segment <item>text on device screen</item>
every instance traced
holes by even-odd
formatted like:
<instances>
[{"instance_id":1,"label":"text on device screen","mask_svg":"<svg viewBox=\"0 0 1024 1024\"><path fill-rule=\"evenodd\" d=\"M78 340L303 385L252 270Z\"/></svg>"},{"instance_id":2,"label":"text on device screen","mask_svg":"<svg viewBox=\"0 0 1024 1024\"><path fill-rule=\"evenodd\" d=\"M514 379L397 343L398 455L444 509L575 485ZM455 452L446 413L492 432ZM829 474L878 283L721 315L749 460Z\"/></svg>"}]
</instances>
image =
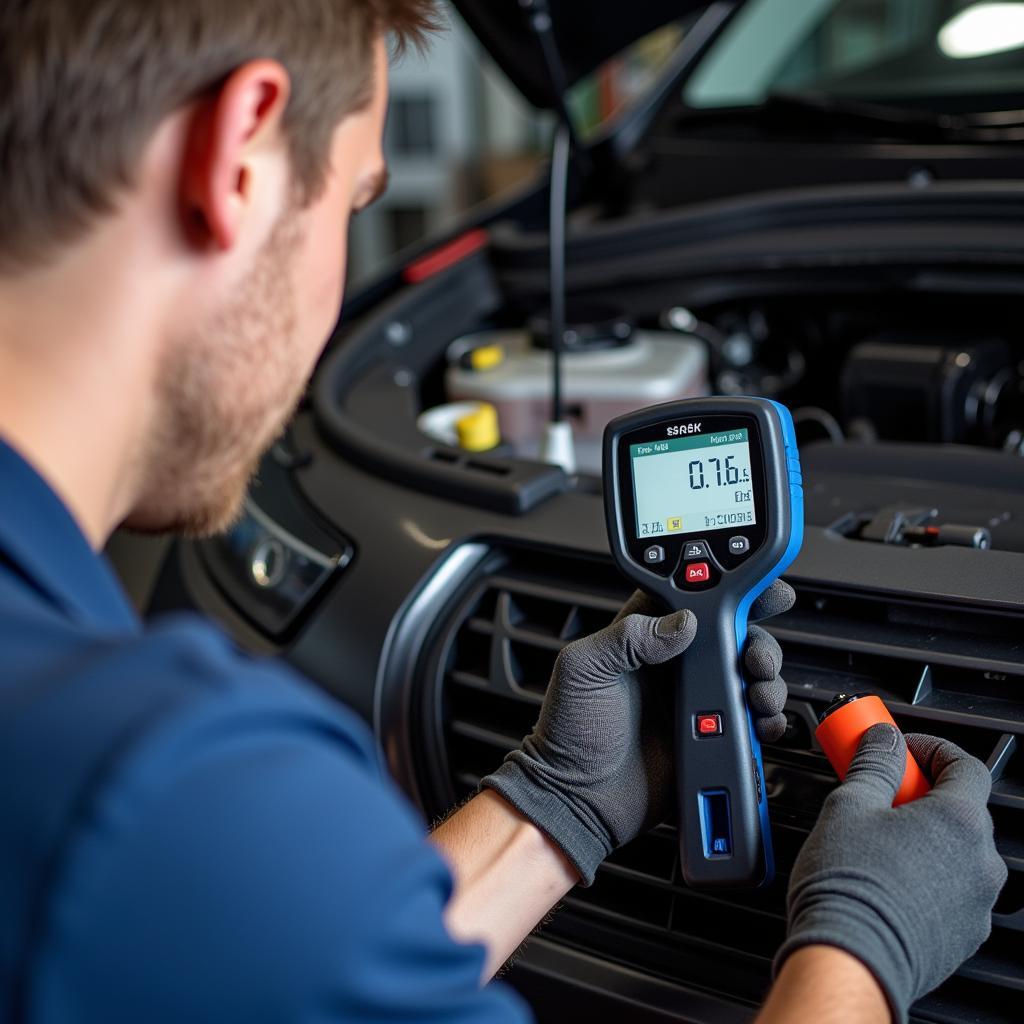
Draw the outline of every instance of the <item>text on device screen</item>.
<instances>
[{"instance_id":1,"label":"text on device screen","mask_svg":"<svg viewBox=\"0 0 1024 1024\"><path fill-rule=\"evenodd\" d=\"M748 431L743 428L712 433L630 445L638 537L696 533L737 526L747 526L756 523Z\"/></svg>"}]
</instances>

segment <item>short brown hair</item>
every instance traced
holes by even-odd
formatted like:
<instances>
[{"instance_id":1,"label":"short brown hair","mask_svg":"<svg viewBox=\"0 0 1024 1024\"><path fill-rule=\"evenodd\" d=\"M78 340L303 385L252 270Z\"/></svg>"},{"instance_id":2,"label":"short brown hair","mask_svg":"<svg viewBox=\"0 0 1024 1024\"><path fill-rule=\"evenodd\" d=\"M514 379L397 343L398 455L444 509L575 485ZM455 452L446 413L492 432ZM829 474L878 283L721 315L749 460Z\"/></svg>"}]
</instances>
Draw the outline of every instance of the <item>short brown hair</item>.
<instances>
[{"instance_id":1,"label":"short brown hair","mask_svg":"<svg viewBox=\"0 0 1024 1024\"><path fill-rule=\"evenodd\" d=\"M118 190L131 186L145 147L162 120L177 108L219 86L235 69L256 58L280 60L292 77L292 90L284 121L297 182L306 200L314 196L324 181L333 129L349 114L366 105L373 91L372 43L381 33L392 33L400 47L410 42L419 45L436 24L436 0L0 0L0 270L38 262L85 230L97 215L113 210Z\"/></svg>"}]
</instances>

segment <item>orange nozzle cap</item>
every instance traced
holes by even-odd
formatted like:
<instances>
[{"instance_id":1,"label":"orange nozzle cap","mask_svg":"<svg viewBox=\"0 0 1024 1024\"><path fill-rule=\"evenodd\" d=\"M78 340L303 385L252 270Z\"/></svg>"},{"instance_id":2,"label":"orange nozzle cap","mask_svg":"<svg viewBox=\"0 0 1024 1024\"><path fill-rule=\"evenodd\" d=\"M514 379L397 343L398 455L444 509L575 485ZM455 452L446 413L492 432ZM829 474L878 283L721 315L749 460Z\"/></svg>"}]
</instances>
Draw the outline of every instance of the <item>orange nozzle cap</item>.
<instances>
[{"instance_id":1,"label":"orange nozzle cap","mask_svg":"<svg viewBox=\"0 0 1024 1024\"><path fill-rule=\"evenodd\" d=\"M844 779L864 734L871 726L879 723L896 724L882 701L875 695L862 695L849 699L832 710L828 711L816 730L816 738L840 779ZM931 786L908 750L906 767L902 783L893 801L893 806L898 806L916 799L926 794Z\"/></svg>"}]
</instances>

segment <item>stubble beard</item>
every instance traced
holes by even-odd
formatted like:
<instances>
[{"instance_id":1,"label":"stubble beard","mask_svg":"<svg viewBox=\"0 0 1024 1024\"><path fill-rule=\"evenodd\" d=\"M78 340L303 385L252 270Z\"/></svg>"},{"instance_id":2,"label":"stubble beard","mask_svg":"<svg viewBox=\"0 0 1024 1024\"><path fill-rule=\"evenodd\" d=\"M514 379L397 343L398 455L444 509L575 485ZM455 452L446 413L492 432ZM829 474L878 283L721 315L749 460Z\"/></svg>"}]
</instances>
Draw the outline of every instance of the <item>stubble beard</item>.
<instances>
[{"instance_id":1,"label":"stubble beard","mask_svg":"<svg viewBox=\"0 0 1024 1024\"><path fill-rule=\"evenodd\" d=\"M293 256L302 241L302 229L295 214L284 214L229 304L189 338L168 346L157 383L157 422L143 455L141 499L124 524L129 530L149 534L174 533L203 538L226 530L239 518L247 490L262 456L291 419L305 389L305 367L297 349L295 292L292 286Z\"/></svg>"}]
</instances>

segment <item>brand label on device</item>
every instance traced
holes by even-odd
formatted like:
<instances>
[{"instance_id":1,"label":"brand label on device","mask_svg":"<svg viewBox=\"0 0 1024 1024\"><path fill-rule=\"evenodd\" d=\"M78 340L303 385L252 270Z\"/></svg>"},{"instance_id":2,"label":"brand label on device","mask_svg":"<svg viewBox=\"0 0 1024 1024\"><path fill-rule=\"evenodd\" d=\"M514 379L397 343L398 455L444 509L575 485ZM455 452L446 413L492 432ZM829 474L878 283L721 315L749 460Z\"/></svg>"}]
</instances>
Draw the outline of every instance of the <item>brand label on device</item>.
<instances>
[{"instance_id":1,"label":"brand label on device","mask_svg":"<svg viewBox=\"0 0 1024 1024\"><path fill-rule=\"evenodd\" d=\"M667 436L675 436L695 434L701 432L702 422L694 422L696 423L679 424L668 426L666 429Z\"/></svg>"}]
</instances>

